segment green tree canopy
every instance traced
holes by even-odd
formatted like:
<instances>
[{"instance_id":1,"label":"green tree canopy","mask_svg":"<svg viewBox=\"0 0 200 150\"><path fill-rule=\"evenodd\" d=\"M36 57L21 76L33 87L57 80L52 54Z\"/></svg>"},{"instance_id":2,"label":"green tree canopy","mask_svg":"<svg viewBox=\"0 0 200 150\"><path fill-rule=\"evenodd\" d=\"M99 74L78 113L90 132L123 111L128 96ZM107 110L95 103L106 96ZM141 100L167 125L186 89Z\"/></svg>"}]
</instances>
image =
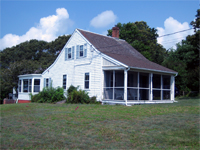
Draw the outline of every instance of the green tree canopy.
<instances>
[{"instance_id":1,"label":"green tree canopy","mask_svg":"<svg viewBox=\"0 0 200 150\"><path fill-rule=\"evenodd\" d=\"M5 94L6 95L10 92L12 92L12 87L18 88L18 75L28 74L35 73L41 73L53 63L57 57L59 53L67 42L71 35L66 36L64 34L63 36L59 36L55 41L49 42L50 43L44 41L32 40L24 42L10 48L7 48L2 51L0 51L0 64L1 68L0 73L1 97L1 99L5 98Z\"/></svg>"},{"instance_id":2,"label":"green tree canopy","mask_svg":"<svg viewBox=\"0 0 200 150\"><path fill-rule=\"evenodd\" d=\"M196 31L194 35L188 35L185 40L177 44L177 48L175 49L170 50L167 54L168 54L163 63L163 65L174 70L178 72L178 76L176 78L176 84L181 91L199 91L199 70L200 56L199 58L200 47L199 43L200 39L200 28L199 24L200 20L200 9L198 9L195 21L192 21L191 23Z\"/></svg>"}]
</instances>

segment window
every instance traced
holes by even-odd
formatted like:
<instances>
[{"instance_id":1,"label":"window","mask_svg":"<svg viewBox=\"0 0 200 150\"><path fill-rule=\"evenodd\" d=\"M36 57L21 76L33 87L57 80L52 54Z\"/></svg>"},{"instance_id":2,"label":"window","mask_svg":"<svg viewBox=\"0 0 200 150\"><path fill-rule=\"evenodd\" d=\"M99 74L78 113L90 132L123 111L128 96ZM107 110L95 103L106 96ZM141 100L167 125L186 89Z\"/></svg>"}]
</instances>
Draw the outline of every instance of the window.
<instances>
[{"instance_id":1,"label":"window","mask_svg":"<svg viewBox=\"0 0 200 150\"><path fill-rule=\"evenodd\" d=\"M28 92L28 79L24 79L23 82L23 92Z\"/></svg>"},{"instance_id":2,"label":"window","mask_svg":"<svg viewBox=\"0 0 200 150\"><path fill-rule=\"evenodd\" d=\"M50 79L46 78L46 85L44 86L49 87L49 80Z\"/></svg>"},{"instance_id":3,"label":"window","mask_svg":"<svg viewBox=\"0 0 200 150\"><path fill-rule=\"evenodd\" d=\"M89 73L85 73L85 89L89 89Z\"/></svg>"},{"instance_id":4,"label":"window","mask_svg":"<svg viewBox=\"0 0 200 150\"><path fill-rule=\"evenodd\" d=\"M66 89L67 85L67 75L63 75L63 89Z\"/></svg>"},{"instance_id":5,"label":"window","mask_svg":"<svg viewBox=\"0 0 200 150\"><path fill-rule=\"evenodd\" d=\"M44 78L44 87L50 87L51 85L51 78Z\"/></svg>"},{"instance_id":6,"label":"window","mask_svg":"<svg viewBox=\"0 0 200 150\"><path fill-rule=\"evenodd\" d=\"M68 48L68 59L71 59L71 48Z\"/></svg>"},{"instance_id":7,"label":"window","mask_svg":"<svg viewBox=\"0 0 200 150\"><path fill-rule=\"evenodd\" d=\"M65 48L65 61L68 60L74 59L74 46L71 47L73 48Z\"/></svg>"},{"instance_id":8,"label":"window","mask_svg":"<svg viewBox=\"0 0 200 150\"><path fill-rule=\"evenodd\" d=\"M20 79L18 85L19 92L21 92L21 83L22 83Z\"/></svg>"},{"instance_id":9,"label":"window","mask_svg":"<svg viewBox=\"0 0 200 150\"><path fill-rule=\"evenodd\" d=\"M87 44L83 44L85 45L77 45L76 48L76 59L80 58L87 57Z\"/></svg>"},{"instance_id":10,"label":"window","mask_svg":"<svg viewBox=\"0 0 200 150\"><path fill-rule=\"evenodd\" d=\"M80 52L79 56L82 57L83 57L83 45L81 45L80 48Z\"/></svg>"},{"instance_id":11,"label":"window","mask_svg":"<svg viewBox=\"0 0 200 150\"><path fill-rule=\"evenodd\" d=\"M39 92L40 90L40 79L34 79L34 92Z\"/></svg>"}]
</instances>

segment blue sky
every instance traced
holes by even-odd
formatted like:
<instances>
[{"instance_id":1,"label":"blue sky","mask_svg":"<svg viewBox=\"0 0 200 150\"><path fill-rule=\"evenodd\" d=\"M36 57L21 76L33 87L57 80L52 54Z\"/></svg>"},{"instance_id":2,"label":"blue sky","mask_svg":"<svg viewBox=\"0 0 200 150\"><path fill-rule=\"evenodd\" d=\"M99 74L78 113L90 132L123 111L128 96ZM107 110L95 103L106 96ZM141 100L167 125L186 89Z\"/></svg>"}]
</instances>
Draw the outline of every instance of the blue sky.
<instances>
[{"instance_id":1,"label":"blue sky","mask_svg":"<svg viewBox=\"0 0 200 150\"><path fill-rule=\"evenodd\" d=\"M75 29L78 28L101 34L106 35L108 29L110 29L119 22L124 23L140 21L145 21L152 28L157 28L159 36L191 28L190 22L195 19L196 12L199 7L199 0L186 0L182 1L178 0L173 1L159 0L139 0L141 1L133 0L111 0L107 1L103 0L99 1L93 0L61 0L55 1L49 0L37 1L22 0L18 1L0 0L1 14L0 51L7 47L11 47L22 42L32 39L44 40L49 42L61 35L68 34L72 34ZM193 30L188 30L190 31L180 33L170 36L159 38L158 42L168 49L175 45L175 43L179 42L189 34L193 34Z\"/></svg>"}]
</instances>

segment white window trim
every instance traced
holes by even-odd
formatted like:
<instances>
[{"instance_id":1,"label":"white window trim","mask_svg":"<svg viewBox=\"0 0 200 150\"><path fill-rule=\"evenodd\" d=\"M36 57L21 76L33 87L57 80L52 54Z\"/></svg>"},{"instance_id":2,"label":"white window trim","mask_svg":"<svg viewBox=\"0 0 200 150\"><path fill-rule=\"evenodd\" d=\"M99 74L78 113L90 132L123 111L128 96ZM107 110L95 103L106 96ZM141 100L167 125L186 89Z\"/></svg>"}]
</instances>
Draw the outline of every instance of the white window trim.
<instances>
[{"instance_id":1,"label":"white window trim","mask_svg":"<svg viewBox=\"0 0 200 150\"><path fill-rule=\"evenodd\" d=\"M88 57L87 56L87 48L88 44L86 42L85 44L77 45L76 46L76 59L80 59ZM83 47L82 52L83 50L83 56L80 56L81 52L80 49L81 45Z\"/></svg>"},{"instance_id":2,"label":"white window trim","mask_svg":"<svg viewBox=\"0 0 200 150\"><path fill-rule=\"evenodd\" d=\"M86 72L84 74L84 90L90 90L90 72ZM85 88L85 82L88 81L89 83L89 88ZM86 74L88 73L89 75L89 80L85 80Z\"/></svg>"},{"instance_id":3,"label":"white window trim","mask_svg":"<svg viewBox=\"0 0 200 150\"><path fill-rule=\"evenodd\" d=\"M67 90L68 77L67 74L63 74L62 77L62 88L65 90ZM63 83L64 79L64 77L63 79L64 75L66 75L66 86L65 84L66 88L63 88L64 82Z\"/></svg>"}]
</instances>

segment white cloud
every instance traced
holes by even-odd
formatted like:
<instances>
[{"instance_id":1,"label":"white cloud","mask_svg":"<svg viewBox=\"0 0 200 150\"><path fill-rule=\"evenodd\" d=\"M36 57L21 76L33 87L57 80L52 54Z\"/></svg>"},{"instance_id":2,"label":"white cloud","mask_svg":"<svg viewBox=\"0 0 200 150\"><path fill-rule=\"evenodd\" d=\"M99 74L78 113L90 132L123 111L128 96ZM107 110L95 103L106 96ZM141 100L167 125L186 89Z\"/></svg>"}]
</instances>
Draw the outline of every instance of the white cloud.
<instances>
[{"instance_id":1,"label":"white cloud","mask_svg":"<svg viewBox=\"0 0 200 150\"><path fill-rule=\"evenodd\" d=\"M178 33L167 36L164 36L157 39L158 41L158 43L162 44L166 49L173 48L175 48L176 43L180 42L184 39L185 39L187 35L189 35L194 34L193 30L183 31L185 32L179 32L183 30L190 29L189 24L187 22L181 23L173 18L174 17L170 17L166 19L164 23L164 28L158 27L157 28L158 32L157 32L159 36L165 35L168 34L178 32Z\"/></svg>"},{"instance_id":2,"label":"white cloud","mask_svg":"<svg viewBox=\"0 0 200 150\"><path fill-rule=\"evenodd\" d=\"M63 34L65 34L68 28L73 25L73 20L72 22L69 18L69 15L66 9L64 8L59 8L57 9L56 10L56 15L52 15L47 17L41 18L39 24L35 27L31 27L25 34L20 36L18 35L11 34L7 34L1 39L0 40L0 50L2 50L7 47L11 47L16 45L22 42L32 39L43 40L49 42L55 39L58 35Z\"/></svg>"},{"instance_id":3,"label":"white cloud","mask_svg":"<svg viewBox=\"0 0 200 150\"><path fill-rule=\"evenodd\" d=\"M112 12L114 11L109 10L107 11L105 11L100 14L99 14L90 21L90 25L96 28L106 27L107 26L113 23L115 23L115 22L117 18L117 16Z\"/></svg>"}]
</instances>

